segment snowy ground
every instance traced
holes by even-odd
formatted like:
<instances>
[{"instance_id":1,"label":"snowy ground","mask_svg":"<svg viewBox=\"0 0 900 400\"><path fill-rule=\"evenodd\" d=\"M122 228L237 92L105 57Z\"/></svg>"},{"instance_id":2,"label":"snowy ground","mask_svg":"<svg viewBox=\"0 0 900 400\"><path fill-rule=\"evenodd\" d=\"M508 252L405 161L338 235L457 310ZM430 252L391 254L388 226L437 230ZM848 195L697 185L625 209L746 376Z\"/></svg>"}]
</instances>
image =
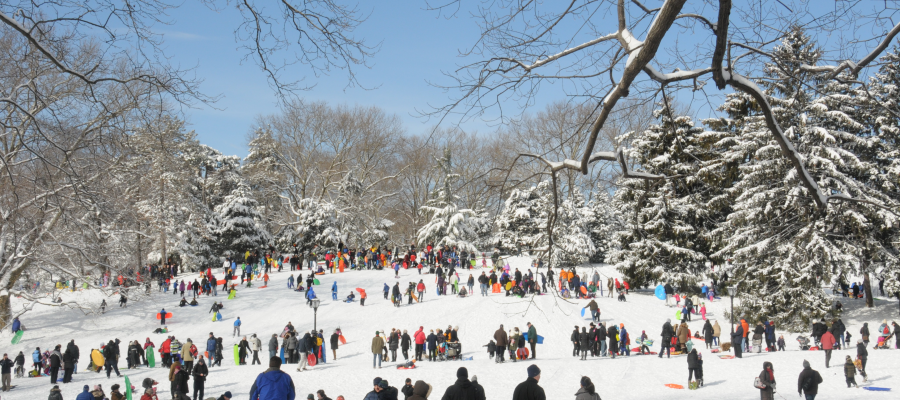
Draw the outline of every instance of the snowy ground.
<instances>
[{"instance_id":1,"label":"snowy ground","mask_svg":"<svg viewBox=\"0 0 900 400\"><path fill-rule=\"evenodd\" d=\"M846 388L842 366L845 355L855 356L855 349L835 351L830 369L825 369L823 352L800 352L793 335L784 334L789 352L745 354L743 359L722 360L705 349L701 341L696 342L704 358L705 387L691 392L664 387L668 383L687 385L687 363L684 355L662 360L652 356L577 359L572 357L572 347L568 340L574 325L587 326L591 316L580 317L580 310L588 301L569 302L549 295L536 297L533 302L496 295L463 298L434 296L434 275L419 276L415 270L401 270L401 289L411 281L425 280L428 289L423 303L395 308L381 296L383 283L394 284L393 271L367 271L321 276L317 292L322 300L317 325L328 334L339 326L349 342L338 350L338 361L332 361L329 347L327 363L300 374L291 364L281 367L293 376L299 400L321 388L332 398L361 399L372 387L372 379L378 375L399 389L407 377L428 382L435 388L430 398L440 399L445 389L455 381L457 368L465 365L485 388L488 398L510 398L515 385L526 378L527 362L496 364L489 359L484 347L500 324L527 330L526 322L532 322L546 341L538 347L537 365L543 370L541 384L550 399L573 398L581 375L590 376L603 399L639 399L675 396L702 399L751 399L760 396L751 384L765 360L773 363L782 398L796 397L796 380L805 358L824 376L818 398L893 398L900 389L900 361L895 350L870 350L868 385L892 388L892 392L874 392ZM218 295L225 305L223 322L211 322L208 312L212 299L202 296L199 307L177 308L178 296L156 294L148 301L131 303L127 309L117 308L117 296L107 299L111 306L105 315L82 316L80 312L39 306L21 319L29 329L19 345L10 346L11 333L2 332L3 351L13 356L23 350L27 360L37 345L43 349L75 339L83 356L72 384L62 386L64 399L74 399L84 384L103 384L104 389L123 380L84 371L90 349L115 337L126 342L149 337L159 346L166 335L150 333L159 325L154 316L162 306L175 315L167 324L178 340L193 339L202 353L209 331L225 338L225 361L222 367L211 368L204 397L218 396L228 389L239 399L247 398L251 384L264 366L234 366L229 349L239 340L231 337L233 320L239 316L243 322L242 334L258 333L265 345L272 333L280 333L289 320L301 331L312 329L313 313L305 304L302 294L286 289L289 271L272 274L269 288L242 289L234 301ZM473 361L420 362L417 370L397 370L388 361L381 370L372 370L371 340L376 330L407 329L411 335L421 324L426 330L458 325L464 356L474 356ZM624 323L635 340L644 329L657 342L662 323L676 312L654 297L651 291L633 291L624 304L612 298L599 298L604 323ZM878 300L876 309L864 309L862 301L845 302L844 321L856 341L862 322L868 322L873 333L883 318L896 319L897 302ZM3 399L44 399L52 386L47 377L14 379L15 390L3 394ZM166 368L127 370L124 358L118 365L137 387L147 375L160 382L160 399L170 399ZM358 286L370 293L365 307L331 300L330 287L336 279L341 299ZM729 305L727 299L707 305L709 318L718 320ZM100 303L99 292L85 291L71 294ZM512 266L525 270L529 260L515 259ZM597 267L606 276L619 276L611 267ZM690 324L692 332L701 328L703 323L697 316ZM724 336L730 325L725 319L719 321ZM460 273L463 282L469 273Z\"/></svg>"}]
</instances>

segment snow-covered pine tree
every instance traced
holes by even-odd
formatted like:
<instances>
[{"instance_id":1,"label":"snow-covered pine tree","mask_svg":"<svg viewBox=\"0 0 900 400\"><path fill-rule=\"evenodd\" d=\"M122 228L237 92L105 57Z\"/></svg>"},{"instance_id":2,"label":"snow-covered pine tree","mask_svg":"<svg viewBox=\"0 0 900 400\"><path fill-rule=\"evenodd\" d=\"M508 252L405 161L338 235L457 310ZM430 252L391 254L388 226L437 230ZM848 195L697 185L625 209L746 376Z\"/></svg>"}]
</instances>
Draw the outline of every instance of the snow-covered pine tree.
<instances>
[{"instance_id":1,"label":"snow-covered pine tree","mask_svg":"<svg viewBox=\"0 0 900 400\"><path fill-rule=\"evenodd\" d=\"M741 297L738 315L754 320L769 318L787 329L806 330L810 323L830 313L832 301L821 288L829 286L835 276L858 269L862 247L858 239L847 236L847 228L859 229L867 224L864 220L869 213L861 202L837 202L820 213L806 190L799 184L793 169L766 128L754 102L745 95L732 95L721 109L729 114L729 121L719 123L734 128L737 134L724 155L725 160L741 160L739 181L728 190L734 200L734 210L716 233L724 245L717 256L734 258L733 276ZM810 173L826 193L848 195L865 201L879 201L880 195L856 178L873 166L858 158L851 149L866 144L853 133L860 125L840 110L831 107L816 94L817 75L800 68L801 64L816 65L821 54L800 28L794 28L772 52L776 59L765 67L766 77L760 81L779 122L787 131L797 150L803 157ZM829 84L824 87L825 92L837 93L845 89Z\"/></svg>"},{"instance_id":2,"label":"snow-covered pine tree","mask_svg":"<svg viewBox=\"0 0 900 400\"><path fill-rule=\"evenodd\" d=\"M552 210L552 194L550 189L551 183L547 181L543 181L526 189L514 189L505 202L503 209L495 219L496 232L492 241L500 247L513 251L530 251L536 249L542 252L546 252L547 242L547 220Z\"/></svg>"},{"instance_id":3,"label":"snow-covered pine tree","mask_svg":"<svg viewBox=\"0 0 900 400\"><path fill-rule=\"evenodd\" d=\"M447 148L442 158L438 159L438 166L444 173L443 183L434 193L428 204L421 207L421 211L428 216L428 221L417 232L417 242L421 245L432 243L436 246L446 246L453 247L470 252L476 251L478 238L476 213L470 209L460 209L458 205L459 199L453 193L455 181L458 179L458 175L453 173L451 150Z\"/></svg>"},{"instance_id":4,"label":"snow-covered pine tree","mask_svg":"<svg viewBox=\"0 0 900 400\"><path fill-rule=\"evenodd\" d=\"M653 182L640 179L621 179L613 200L613 206L622 216L623 228L616 233L614 248L608 258L634 287L638 287L657 282L671 282L680 285L692 285L700 279L710 255L714 250L706 235L725 217L717 209L707 209L707 201L723 192L717 182L700 173L705 166L719 157L715 149L716 136L704 134L702 129L695 126L690 117L677 115L665 107L653 113L660 122L641 132L629 132L619 140L633 142L627 154L646 172L671 178Z\"/></svg>"},{"instance_id":5,"label":"snow-covered pine tree","mask_svg":"<svg viewBox=\"0 0 900 400\"><path fill-rule=\"evenodd\" d=\"M605 191L602 190L595 193L593 198L589 201L586 207L588 213L588 220L587 225L591 240L595 248L595 252L590 256L589 261L593 263L598 263L607 262L607 258L617 247L615 241L615 234L624 228L620 212L612 206L613 198Z\"/></svg>"},{"instance_id":6,"label":"snow-covered pine tree","mask_svg":"<svg viewBox=\"0 0 900 400\"><path fill-rule=\"evenodd\" d=\"M241 169L242 174L250 187L254 197L257 201L268 231L274 232L281 213L285 211L282 206L282 200L280 196L287 185L287 175L282 164L277 155L277 143L269 127L255 129L248 144L249 154L244 160Z\"/></svg>"},{"instance_id":7,"label":"snow-covered pine tree","mask_svg":"<svg viewBox=\"0 0 900 400\"><path fill-rule=\"evenodd\" d=\"M220 248L225 255L241 255L248 251L256 250L269 245L271 241L271 236L264 228L262 218L257 209L258 205L245 182L241 182L235 190L225 198L224 202L215 208L219 225L216 232Z\"/></svg>"},{"instance_id":8,"label":"snow-covered pine tree","mask_svg":"<svg viewBox=\"0 0 900 400\"><path fill-rule=\"evenodd\" d=\"M277 246L281 251L296 252L300 254L311 252L318 246L329 248L336 246L341 242L341 237L336 212L334 206L328 203L320 203L312 199L307 198L299 201L291 210L293 216L290 224L286 225L278 235Z\"/></svg>"},{"instance_id":9,"label":"snow-covered pine tree","mask_svg":"<svg viewBox=\"0 0 900 400\"><path fill-rule=\"evenodd\" d=\"M596 253L596 247L591 237L590 226L592 215L591 209L586 206L583 195L579 192L573 192L572 196L562 202L557 212L553 232L554 245L549 264L555 267L564 267L577 266L587 262L592 254Z\"/></svg>"}]
</instances>

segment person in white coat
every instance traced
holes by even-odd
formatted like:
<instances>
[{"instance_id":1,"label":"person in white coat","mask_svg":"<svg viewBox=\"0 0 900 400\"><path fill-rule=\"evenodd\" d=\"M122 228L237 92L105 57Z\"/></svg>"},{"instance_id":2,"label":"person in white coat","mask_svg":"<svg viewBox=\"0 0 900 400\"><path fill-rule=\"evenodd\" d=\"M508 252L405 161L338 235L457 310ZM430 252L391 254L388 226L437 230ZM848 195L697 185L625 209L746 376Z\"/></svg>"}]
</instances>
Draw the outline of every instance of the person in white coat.
<instances>
[{"instance_id":1,"label":"person in white coat","mask_svg":"<svg viewBox=\"0 0 900 400\"><path fill-rule=\"evenodd\" d=\"M254 333L249 340L249 345L253 355L253 360L251 365L260 364L261 363L258 357L258 353L262 347L261 340Z\"/></svg>"}]
</instances>

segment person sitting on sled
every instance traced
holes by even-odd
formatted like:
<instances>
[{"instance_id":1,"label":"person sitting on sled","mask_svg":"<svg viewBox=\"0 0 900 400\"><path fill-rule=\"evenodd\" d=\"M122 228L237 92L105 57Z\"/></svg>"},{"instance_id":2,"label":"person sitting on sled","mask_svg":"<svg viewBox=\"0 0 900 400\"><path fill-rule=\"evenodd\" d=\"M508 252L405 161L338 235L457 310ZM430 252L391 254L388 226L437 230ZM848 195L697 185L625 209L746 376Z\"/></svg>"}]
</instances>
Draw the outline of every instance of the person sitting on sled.
<instances>
[{"instance_id":1,"label":"person sitting on sled","mask_svg":"<svg viewBox=\"0 0 900 400\"><path fill-rule=\"evenodd\" d=\"M354 301L355 297L355 294L352 292L350 292L350 293L347 297L345 301L345 302L349 303Z\"/></svg>"},{"instance_id":2,"label":"person sitting on sled","mask_svg":"<svg viewBox=\"0 0 900 400\"><path fill-rule=\"evenodd\" d=\"M183 307L187 305L188 303L184 297L180 300L179 307Z\"/></svg>"},{"instance_id":3,"label":"person sitting on sled","mask_svg":"<svg viewBox=\"0 0 900 400\"><path fill-rule=\"evenodd\" d=\"M412 369L416 367L415 365L416 359L412 359L408 361L397 366L397 369Z\"/></svg>"},{"instance_id":4,"label":"person sitting on sled","mask_svg":"<svg viewBox=\"0 0 900 400\"><path fill-rule=\"evenodd\" d=\"M197 306L198 304L197 299L196 301L196 297L194 297L190 303L191 306Z\"/></svg>"}]
</instances>

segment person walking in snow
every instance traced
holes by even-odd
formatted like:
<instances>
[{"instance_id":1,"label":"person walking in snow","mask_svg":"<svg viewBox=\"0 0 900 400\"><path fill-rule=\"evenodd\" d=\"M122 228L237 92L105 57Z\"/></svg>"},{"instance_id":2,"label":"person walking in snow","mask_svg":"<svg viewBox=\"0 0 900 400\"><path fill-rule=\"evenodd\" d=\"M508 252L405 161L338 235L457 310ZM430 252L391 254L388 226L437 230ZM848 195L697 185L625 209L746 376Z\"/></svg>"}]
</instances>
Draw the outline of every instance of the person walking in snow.
<instances>
[{"instance_id":1,"label":"person walking in snow","mask_svg":"<svg viewBox=\"0 0 900 400\"><path fill-rule=\"evenodd\" d=\"M823 379L818 371L811 369L810 363L805 359L803 362L803 369L798 378L798 394L805 395L806 400L814 400L817 394L818 385L822 383Z\"/></svg>"},{"instance_id":2,"label":"person walking in snow","mask_svg":"<svg viewBox=\"0 0 900 400\"><path fill-rule=\"evenodd\" d=\"M759 388L760 392L761 400L774 400L774 392L776 385L776 381L774 377L774 369L771 362L766 361L763 365L763 369L759 376L760 383L763 387Z\"/></svg>"},{"instance_id":3,"label":"person walking in snow","mask_svg":"<svg viewBox=\"0 0 900 400\"><path fill-rule=\"evenodd\" d=\"M238 316L233 325L233 337L240 336L240 328L242 323L239 316Z\"/></svg>"},{"instance_id":4,"label":"person walking in snow","mask_svg":"<svg viewBox=\"0 0 900 400\"><path fill-rule=\"evenodd\" d=\"M670 358L670 353L671 339L675 336L675 332L671 324L671 320L667 319L662 328L661 337L661 349L658 356L661 359L665 352L667 358Z\"/></svg>"}]
</instances>

